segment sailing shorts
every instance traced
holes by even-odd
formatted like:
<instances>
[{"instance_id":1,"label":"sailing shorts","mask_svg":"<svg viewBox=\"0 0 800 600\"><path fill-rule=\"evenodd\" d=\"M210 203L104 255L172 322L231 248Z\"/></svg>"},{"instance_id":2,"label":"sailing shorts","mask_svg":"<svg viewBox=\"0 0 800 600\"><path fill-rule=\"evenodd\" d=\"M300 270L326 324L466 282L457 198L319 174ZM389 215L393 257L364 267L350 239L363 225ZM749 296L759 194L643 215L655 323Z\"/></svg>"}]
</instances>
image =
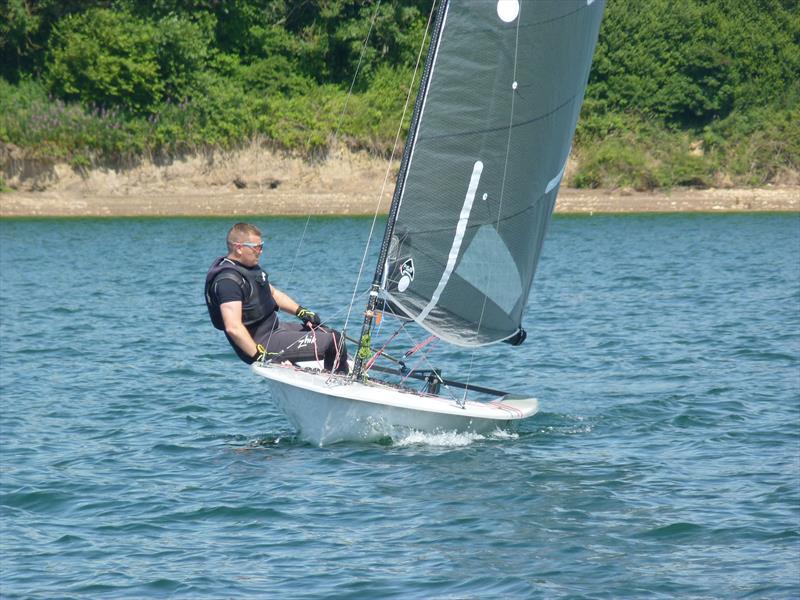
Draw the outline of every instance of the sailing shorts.
<instances>
[{"instance_id":1,"label":"sailing shorts","mask_svg":"<svg viewBox=\"0 0 800 600\"><path fill-rule=\"evenodd\" d=\"M347 372L347 350L339 332L323 326L308 329L304 324L290 322L286 323L278 321L275 327L253 338L256 342L262 344L266 349L268 358L276 362L289 361L293 363L304 361L315 361L322 362L323 368L330 371Z\"/></svg>"}]
</instances>

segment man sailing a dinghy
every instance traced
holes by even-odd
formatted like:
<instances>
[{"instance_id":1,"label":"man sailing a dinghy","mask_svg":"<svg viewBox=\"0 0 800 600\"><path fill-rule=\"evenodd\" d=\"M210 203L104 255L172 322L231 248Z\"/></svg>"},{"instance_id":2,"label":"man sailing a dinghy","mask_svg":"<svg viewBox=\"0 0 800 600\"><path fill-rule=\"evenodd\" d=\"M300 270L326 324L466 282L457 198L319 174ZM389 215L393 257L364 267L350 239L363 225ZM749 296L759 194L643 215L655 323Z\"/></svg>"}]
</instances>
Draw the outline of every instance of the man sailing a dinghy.
<instances>
[{"instance_id":1,"label":"man sailing a dinghy","mask_svg":"<svg viewBox=\"0 0 800 600\"><path fill-rule=\"evenodd\" d=\"M325 370L347 373L347 352L340 333L321 325L321 320L316 313L301 306L285 293L270 284L267 273L260 267L259 261L263 248L261 233L257 227L246 223L237 223L229 231L227 237L228 255L216 259L207 273L205 288L205 298L211 321L216 328L225 332L226 337L240 359L249 364L263 358L279 361L287 360L291 362L323 360ZM295 314L303 323L283 322L278 320L278 309Z\"/></svg>"}]
</instances>

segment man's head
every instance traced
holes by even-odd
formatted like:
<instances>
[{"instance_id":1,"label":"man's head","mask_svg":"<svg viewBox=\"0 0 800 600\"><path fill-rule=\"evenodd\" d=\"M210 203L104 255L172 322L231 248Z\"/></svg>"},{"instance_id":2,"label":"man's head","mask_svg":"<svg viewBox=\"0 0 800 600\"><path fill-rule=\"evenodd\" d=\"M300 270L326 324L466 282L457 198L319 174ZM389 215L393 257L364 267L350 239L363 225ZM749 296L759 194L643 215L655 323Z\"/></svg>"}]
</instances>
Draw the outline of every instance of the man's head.
<instances>
[{"instance_id":1,"label":"man's head","mask_svg":"<svg viewBox=\"0 0 800 600\"><path fill-rule=\"evenodd\" d=\"M253 225L246 223L236 223L229 231L227 237L228 257L236 260L246 266L254 266L258 265L263 245L260 230Z\"/></svg>"}]
</instances>

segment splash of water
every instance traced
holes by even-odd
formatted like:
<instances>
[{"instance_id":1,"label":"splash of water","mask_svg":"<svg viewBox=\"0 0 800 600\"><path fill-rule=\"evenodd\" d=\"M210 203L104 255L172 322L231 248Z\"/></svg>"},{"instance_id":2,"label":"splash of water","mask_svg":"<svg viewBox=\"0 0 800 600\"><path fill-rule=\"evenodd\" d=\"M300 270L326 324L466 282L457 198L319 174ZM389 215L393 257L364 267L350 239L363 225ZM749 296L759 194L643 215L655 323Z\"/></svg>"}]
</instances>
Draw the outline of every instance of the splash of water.
<instances>
[{"instance_id":1,"label":"splash of water","mask_svg":"<svg viewBox=\"0 0 800 600\"><path fill-rule=\"evenodd\" d=\"M429 433L413 430L407 432L393 439L393 445L400 447L419 445L443 447L464 447L476 442L492 439L497 440L502 440L515 439L519 437L517 433L499 429L490 433L484 434L469 432L446 431L433 433Z\"/></svg>"}]
</instances>

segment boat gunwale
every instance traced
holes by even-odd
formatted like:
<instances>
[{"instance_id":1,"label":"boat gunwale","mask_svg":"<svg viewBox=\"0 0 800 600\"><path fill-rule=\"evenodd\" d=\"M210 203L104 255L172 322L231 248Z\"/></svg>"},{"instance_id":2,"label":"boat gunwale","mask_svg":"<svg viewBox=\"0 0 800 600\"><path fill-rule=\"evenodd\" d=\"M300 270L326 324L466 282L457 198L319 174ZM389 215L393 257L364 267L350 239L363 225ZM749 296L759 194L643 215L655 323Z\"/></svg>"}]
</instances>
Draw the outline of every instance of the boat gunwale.
<instances>
[{"instance_id":1,"label":"boat gunwale","mask_svg":"<svg viewBox=\"0 0 800 600\"><path fill-rule=\"evenodd\" d=\"M462 405L454 399L420 392L378 380L356 381L341 374L333 374L315 369L309 369L297 366L272 363L252 363L251 370L256 374L268 380L297 387L312 392L350 401L365 402L369 404L437 414L449 414L454 416L501 421L524 419L538 412L538 399L528 396L522 396L509 393L495 400L487 402L468 400ZM368 397L366 393L370 388L385 390L393 395L389 402L375 400ZM524 409L514 405L517 402L523 402L527 405L533 403L533 410L528 406ZM333 391L337 388L344 390L347 394L337 394ZM423 400L436 402L436 406L426 405ZM301 375L306 377L292 377L292 381L287 380L293 375ZM282 374L286 376L273 377L272 374Z\"/></svg>"}]
</instances>

